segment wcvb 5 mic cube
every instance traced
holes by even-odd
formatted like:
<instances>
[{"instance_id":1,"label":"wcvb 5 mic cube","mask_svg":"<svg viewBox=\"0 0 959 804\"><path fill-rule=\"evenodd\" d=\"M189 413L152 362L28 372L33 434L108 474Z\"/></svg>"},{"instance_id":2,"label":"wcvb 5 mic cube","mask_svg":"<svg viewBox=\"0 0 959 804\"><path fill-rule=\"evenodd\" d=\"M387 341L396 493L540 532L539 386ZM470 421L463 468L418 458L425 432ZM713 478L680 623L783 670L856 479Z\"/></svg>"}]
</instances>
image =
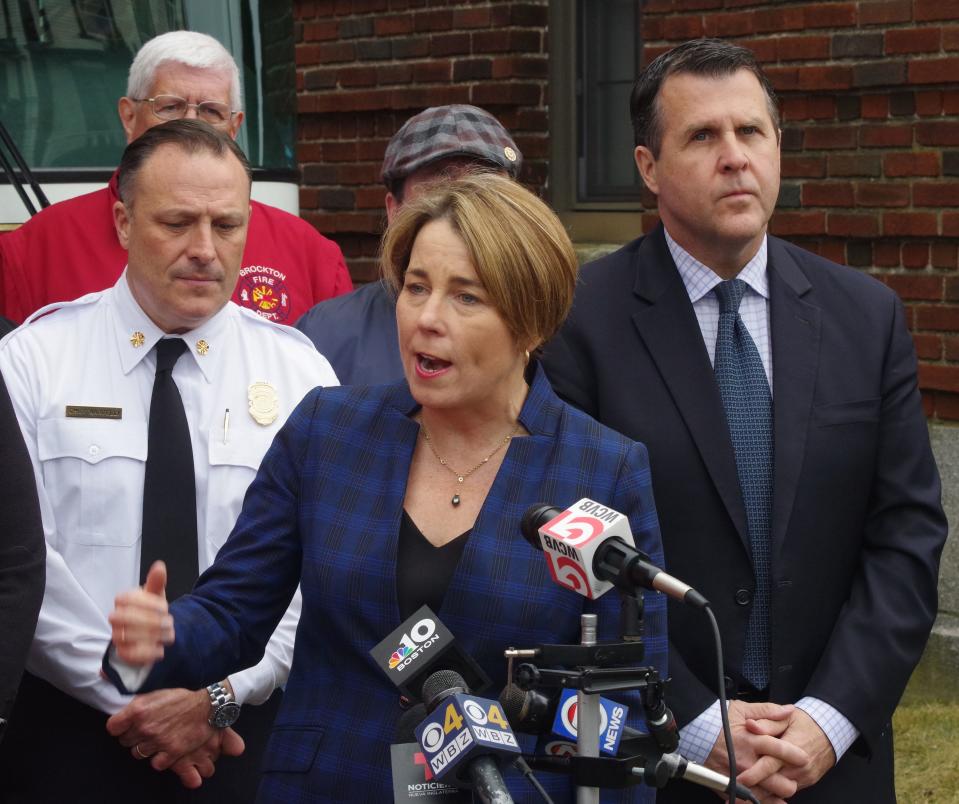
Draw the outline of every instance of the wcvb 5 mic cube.
<instances>
[{"instance_id":1,"label":"wcvb 5 mic cube","mask_svg":"<svg viewBox=\"0 0 959 804\"><path fill-rule=\"evenodd\" d=\"M593 568L593 560L598 547L609 538L618 537L629 545L635 546L627 516L587 498L582 498L539 529L541 545L547 560L550 573L556 583L590 599L596 599L614 586L611 582L597 578Z\"/></svg>"}]
</instances>

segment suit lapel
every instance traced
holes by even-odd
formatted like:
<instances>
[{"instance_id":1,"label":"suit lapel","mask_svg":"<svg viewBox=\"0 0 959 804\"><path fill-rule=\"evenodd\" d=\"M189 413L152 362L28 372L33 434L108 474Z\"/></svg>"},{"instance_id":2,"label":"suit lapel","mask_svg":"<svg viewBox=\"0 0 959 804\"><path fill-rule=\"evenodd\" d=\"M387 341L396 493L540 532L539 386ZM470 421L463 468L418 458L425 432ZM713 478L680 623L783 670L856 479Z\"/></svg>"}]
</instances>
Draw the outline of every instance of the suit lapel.
<instances>
[{"instance_id":1,"label":"suit lapel","mask_svg":"<svg viewBox=\"0 0 959 804\"><path fill-rule=\"evenodd\" d=\"M812 287L798 264L780 240L770 237L768 274L770 284L771 338L773 361L773 386L775 449L775 473L771 540L774 557L783 543L795 497L802 465L818 366L821 330L821 309L801 299Z\"/></svg>"},{"instance_id":2,"label":"suit lapel","mask_svg":"<svg viewBox=\"0 0 959 804\"><path fill-rule=\"evenodd\" d=\"M638 310L633 316L633 321L694 441L710 476L744 544L748 548L746 517L732 448L721 399L699 326L687 292L666 245L663 229L659 227L640 243L634 292L638 299Z\"/></svg>"}]
</instances>

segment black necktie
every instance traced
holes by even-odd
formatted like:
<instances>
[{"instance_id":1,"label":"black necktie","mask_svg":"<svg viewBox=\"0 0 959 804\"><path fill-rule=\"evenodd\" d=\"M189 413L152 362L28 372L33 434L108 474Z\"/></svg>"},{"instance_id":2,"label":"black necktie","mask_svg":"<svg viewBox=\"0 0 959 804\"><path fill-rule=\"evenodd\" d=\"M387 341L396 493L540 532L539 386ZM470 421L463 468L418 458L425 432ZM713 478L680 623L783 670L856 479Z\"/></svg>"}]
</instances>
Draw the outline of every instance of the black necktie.
<instances>
[{"instance_id":1,"label":"black necktie","mask_svg":"<svg viewBox=\"0 0 959 804\"><path fill-rule=\"evenodd\" d=\"M156 346L157 364L149 414L148 448L144 485L140 570L141 585L152 563L159 559L165 560L168 571L167 598L172 600L190 591L198 575L195 477L190 433L181 397L172 375L174 365L187 346L181 338L161 339Z\"/></svg>"},{"instance_id":2,"label":"black necktie","mask_svg":"<svg viewBox=\"0 0 959 804\"><path fill-rule=\"evenodd\" d=\"M734 279L719 284L715 289L720 305L720 311L714 368L727 418L745 508L756 586L751 614L747 627L742 671L744 677L758 689L766 688L769 679L770 524L773 483L773 407L768 382L759 352L738 312L746 286L742 280Z\"/></svg>"}]
</instances>

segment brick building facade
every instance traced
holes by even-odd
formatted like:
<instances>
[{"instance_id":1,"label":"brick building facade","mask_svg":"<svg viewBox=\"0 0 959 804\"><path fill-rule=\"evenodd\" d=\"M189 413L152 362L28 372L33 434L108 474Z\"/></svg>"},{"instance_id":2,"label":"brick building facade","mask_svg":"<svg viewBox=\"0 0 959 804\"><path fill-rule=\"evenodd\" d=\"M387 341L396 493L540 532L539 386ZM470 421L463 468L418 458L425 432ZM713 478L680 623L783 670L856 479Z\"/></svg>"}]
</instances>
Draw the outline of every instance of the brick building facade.
<instances>
[{"instance_id":1,"label":"brick building facade","mask_svg":"<svg viewBox=\"0 0 959 804\"><path fill-rule=\"evenodd\" d=\"M920 361L920 380L929 417L945 422L959 420L959 4L956 0L872 0L819 2L752 0L646 0L638 17L643 63L679 41L704 35L730 38L755 50L780 96L783 117L782 190L771 231L834 260L866 270L895 289L905 302ZM375 254L384 218L379 169L387 140L410 115L430 105L461 102L486 107L511 130L526 159L521 179L551 201L550 166L551 145L550 28L566 0L467 2L427 0L294 0L299 126L298 158L302 169L301 208L304 217L342 245L357 283L376 276ZM648 229L656 219L651 197L643 197L646 207L626 213L633 234Z\"/></svg>"}]
</instances>

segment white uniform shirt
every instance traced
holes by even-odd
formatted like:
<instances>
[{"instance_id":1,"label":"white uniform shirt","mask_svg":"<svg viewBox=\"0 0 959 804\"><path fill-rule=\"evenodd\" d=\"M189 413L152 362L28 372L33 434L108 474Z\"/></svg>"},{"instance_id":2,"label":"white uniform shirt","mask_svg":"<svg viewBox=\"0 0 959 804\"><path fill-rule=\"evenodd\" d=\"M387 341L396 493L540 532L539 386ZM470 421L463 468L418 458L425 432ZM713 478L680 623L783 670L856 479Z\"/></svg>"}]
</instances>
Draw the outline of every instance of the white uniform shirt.
<instances>
[{"instance_id":1,"label":"white uniform shirt","mask_svg":"<svg viewBox=\"0 0 959 804\"><path fill-rule=\"evenodd\" d=\"M154 346L164 335L134 301L124 274L113 288L39 311L0 343L0 364L37 476L47 551L46 590L27 669L83 702L106 713L115 713L130 700L100 676L101 661L111 638L107 618L117 594L139 584L142 505L150 403L156 364ZM230 302L209 321L182 336L188 347L174 367L173 377L179 389L190 428L195 465L199 569L208 567L234 526L245 494L272 439L297 403L313 386L338 384L333 370L305 336L291 328L276 325ZM258 665L229 677L239 702L260 703L287 679L300 606L298 591ZM253 417L248 392L255 382L266 382L275 392L279 415L270 424L260 424ZM81 406L80 414L108 415L90 408L120 408L121 418L67 416L67 406Z\"/></svg>"}]
</instances>

